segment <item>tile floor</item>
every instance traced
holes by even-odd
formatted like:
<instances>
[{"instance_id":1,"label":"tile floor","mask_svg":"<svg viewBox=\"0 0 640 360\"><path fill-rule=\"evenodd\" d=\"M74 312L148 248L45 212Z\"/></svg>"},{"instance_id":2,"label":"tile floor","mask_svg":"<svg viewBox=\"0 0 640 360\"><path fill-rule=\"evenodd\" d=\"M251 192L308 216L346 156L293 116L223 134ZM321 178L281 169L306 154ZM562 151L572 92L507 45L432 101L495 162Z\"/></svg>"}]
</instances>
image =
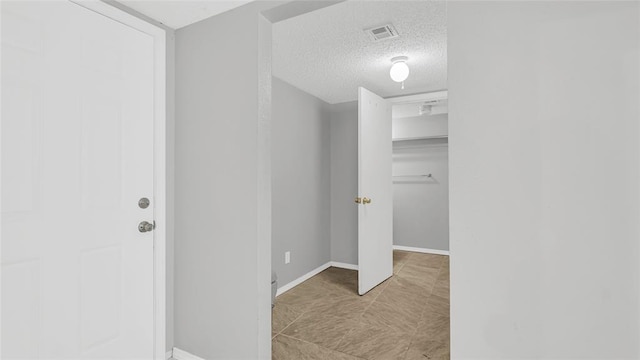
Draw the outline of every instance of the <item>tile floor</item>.
<instances>
[{"instance_id":1,"label":"tile floor","mask_svg":"<svg viewBox=\"0 0 640 360\"><path fill-rule=\"evenodd\" d=\"M331 267L278 297L272 314L273 360L313 360L317 359L338 360L357 359L378 360L449 359L449 258L445 256L398 251L394 251L394 275L362 297L357 294L357 271L348 270Z\"/></svg>"}]
</instances>

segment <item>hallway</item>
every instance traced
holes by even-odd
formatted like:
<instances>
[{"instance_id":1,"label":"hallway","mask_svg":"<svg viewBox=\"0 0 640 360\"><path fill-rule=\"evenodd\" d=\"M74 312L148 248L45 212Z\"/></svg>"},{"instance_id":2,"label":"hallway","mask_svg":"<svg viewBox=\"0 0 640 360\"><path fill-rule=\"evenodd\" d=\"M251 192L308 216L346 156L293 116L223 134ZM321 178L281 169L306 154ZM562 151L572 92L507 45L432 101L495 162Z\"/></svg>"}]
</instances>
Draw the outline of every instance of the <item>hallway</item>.
<instances>
[{"instance_id":1,"label":"hallway","mask_svg":"<svg viewBox=\"0 0 640 360\"><path fill-rule=\"evenodd\" d=\"M394 276L363 296L357 295L357 271L331 267L278 297L273 311L272 326L273 360L298 359L407 359L449 359L449 257L445 256L398 251L394 251Z\"/></svg>"}]
</instances>

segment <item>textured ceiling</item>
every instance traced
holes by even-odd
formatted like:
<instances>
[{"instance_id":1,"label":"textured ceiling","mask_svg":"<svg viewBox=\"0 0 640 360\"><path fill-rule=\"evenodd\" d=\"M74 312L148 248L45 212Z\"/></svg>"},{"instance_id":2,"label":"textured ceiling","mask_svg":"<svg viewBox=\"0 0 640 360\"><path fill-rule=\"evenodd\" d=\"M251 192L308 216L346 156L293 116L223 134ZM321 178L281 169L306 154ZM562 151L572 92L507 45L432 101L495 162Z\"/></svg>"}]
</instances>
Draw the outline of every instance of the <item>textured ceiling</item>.
<instances>
[{"instance_id":1,"label":"textured ceiling","mask_svg":"<svg viewBox=\"0 0 640 360\"><path fill-rule=\"evenodd\" d=\"M164 0L148 0L144 1L138 0L117 0L122 4L151 18L162 23L167 26L176 29L183 27L248 3L251 0L184 0L180 1Z\"/></svg>"},{"instance_id":2,"label":"textured ceiling","mask_svg":"<svg viewBox=\"0 0 640 360\"><path fill-rule=\"evenodd\" d=\"M362 86L384 97L403 95L447 89L446 6L444 1L395 1L348 1L277 23L273 27L273 75L329 103L338 103L357 100L357 86ZM390 58L401 55L409 56L410 75L405 82L405 89L401 91L401 85L392 81L389 76ZM362 30L392 22L400 36L396 38L375 42Z\"/></svg>"}]
</instances>

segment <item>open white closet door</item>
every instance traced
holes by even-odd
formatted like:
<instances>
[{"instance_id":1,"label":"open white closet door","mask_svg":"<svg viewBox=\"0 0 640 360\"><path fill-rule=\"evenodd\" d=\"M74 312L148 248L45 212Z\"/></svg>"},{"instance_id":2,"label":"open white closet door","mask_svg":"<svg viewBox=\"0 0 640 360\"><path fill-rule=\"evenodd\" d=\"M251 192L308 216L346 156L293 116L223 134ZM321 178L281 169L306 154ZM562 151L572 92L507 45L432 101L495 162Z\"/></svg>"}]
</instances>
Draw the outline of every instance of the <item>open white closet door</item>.
<instances>
[{"instance_id":1,"label":"open white closet door","mask_svg":"<svg viewBox=\"0 0 640 360\"><path fill-rule=\"evenodd\" d=\"M393 272L392 228L393 214L392 189L392 147L391 126L392 116L390 103L367 89L359 87L358 97L358 196L355 200L358 204L358 288L359 294L363 295L391 276Z\"/></svg>"}]
</instances>

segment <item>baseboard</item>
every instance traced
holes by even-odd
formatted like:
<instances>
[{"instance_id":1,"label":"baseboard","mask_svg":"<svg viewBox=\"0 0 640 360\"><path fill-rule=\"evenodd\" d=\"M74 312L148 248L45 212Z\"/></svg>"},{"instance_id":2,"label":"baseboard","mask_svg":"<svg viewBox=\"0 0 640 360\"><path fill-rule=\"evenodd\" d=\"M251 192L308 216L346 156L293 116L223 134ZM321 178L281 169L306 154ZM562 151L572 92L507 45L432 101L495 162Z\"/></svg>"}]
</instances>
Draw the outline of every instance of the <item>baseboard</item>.
<instances>
[{"instance_id":1,"label":"baseboard","mask_svg":"<svg viewBox=\"0 0 640 360\"><path fill-rule=\"evenodd\" d=\"M278 288L277 291L276 296L280 296L287 291L298 285L312 277L323 271L331 266L331 262L328 262L300 277Z\"/></svg>"},{"instance_id":2,"label":"baseboard","mask_svg":"<svg viewBox=\"0 0 640 360\"><path fill-rule=\"evenodd\" d=\"M358 270L358 265L351 264L339 262L331 261L330 264L330 266L340 268L352 270Z\"/></svg>"},{"instance_id":3,"label":"baseboard","mask_svg":"<svg viewBox=\"0 0 640 360\"><path fill-rule=\"evenodd\" d=\"M173 359L180 360L204 360L204 359L192 354L188 352L175 347L174 346L172 353Z\"/></svg>"},{"instance_id":4,"label":"baseboard","mask_svg":"<svg viewBox=\"0 0 640 360\"><path fill-rule=\"evenodd\" d=\"M173 350L170 350L166 352L165 356L165 360L168 360L172 358L173 354Z\"/></svg>"},{"instance_id":5,"label":"baseboard","mask_svg":"<svg viewBox=\"0 0 640 360\"><path fill-rule=\"evenodd\" d=\"M449 256L449 251L443 250L430 249L424 248L410 247L393 245L393 249L396 250L424 253L432 254Z\"/></svg>"}]
</instances>

